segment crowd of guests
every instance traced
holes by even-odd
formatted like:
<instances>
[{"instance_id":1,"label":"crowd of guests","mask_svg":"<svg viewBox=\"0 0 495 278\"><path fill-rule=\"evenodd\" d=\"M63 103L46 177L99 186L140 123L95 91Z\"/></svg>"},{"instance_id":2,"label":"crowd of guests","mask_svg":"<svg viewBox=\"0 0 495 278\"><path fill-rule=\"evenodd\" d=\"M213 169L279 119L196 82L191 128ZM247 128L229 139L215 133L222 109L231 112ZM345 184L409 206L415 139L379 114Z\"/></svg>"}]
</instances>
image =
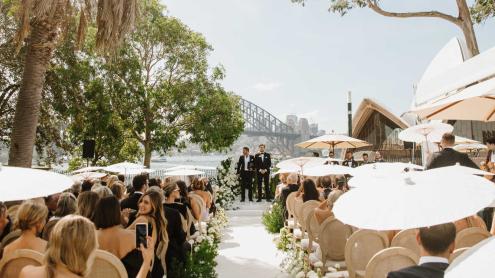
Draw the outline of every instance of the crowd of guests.
<instances>
[{"instance_id":1,"label":"crowd of guests","mask_svg":"<svg viewBox=\"0 0 495 278\"><path fill-rule=\"evenodd\" d=\"M213 200L211 187L207 178L193 178L189 187L184 181L151 179L147 174L139 174L132 179L132 187L127 188L118 176L110 176L104 180L88 180L76 184L66 192L42 198L28 200L8 206L0 201L0 240L2 247L0 258L10 257L17 249L30 249L44 254L44 265L40 267L25 267L21 273L21 277L79 277L87 275L92 263L95 250L100 249L111 253L123 263L129 277L178 277L183 270L187 253L191 247L187 240L197 234L194 223L206 219L213 208ZM147 247L136 245L136 223L146 223L148 227Z\"/></svg>"}]
</instances>

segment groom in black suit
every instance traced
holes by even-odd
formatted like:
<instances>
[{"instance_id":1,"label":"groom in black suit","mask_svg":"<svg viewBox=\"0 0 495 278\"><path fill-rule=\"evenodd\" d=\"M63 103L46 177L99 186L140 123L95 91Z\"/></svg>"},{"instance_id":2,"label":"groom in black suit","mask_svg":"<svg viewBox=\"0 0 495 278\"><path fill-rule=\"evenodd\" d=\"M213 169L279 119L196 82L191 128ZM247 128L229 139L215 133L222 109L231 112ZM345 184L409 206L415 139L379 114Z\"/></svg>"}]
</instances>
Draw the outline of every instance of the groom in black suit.
<instances>
[{"instance_id":1,"label":"groom in black suit","mask_svg":"<svg viewBox=\"0 0 495 278\"><path fill-rule=\"evenodd\" d=\"M261 202L262 198L262 183L264 183L265 197L267 201L271 201L271 193L269 181L270 179L271 157L270 154L265 152L265 145L260 143L259 148L259 152L255 156L255 164L257 180L257 187L258 197L257 202Z\"/></svg>"},{"instance_id":2,"label":"groom in black suit","mask_svg":"<svg viewBox=\"0 0 495 278\"><path fill-rule=\"evenodd\" d=\"M387 278L444 278L444 272L449 265L449 258L455 248L454 244L456 236L456 226L452 223L447 223L425 228L420 228L416 238L418 243L420 246L420 254L421 256L418 265L409 267L388 273Z\"/></svg>"},{"instance_id":3,"label":"groom in black suit","mask_svg":"<svg viewBox=\"0 0 495 278\"><path fill-rule=\"evenodd\" d=\"M455 136L451 133L445 133L442 137L440 144L442 148L442 150L433 154L430 160L427 164L426 168L427 170L437 168L456 165L458 163L463 166L474 168L478 169L478 166L469 158L467 154L461 153L453 149L455 142Z\"/></svg>"},{"instance_id":4,"label":"groom in black suit","mask_svg":"<svg viewBox=\"0 0 495 278\"><path fill-rule=\"evenodd\" d=\"M237 173L240 177L241 181L241 202L245 202L245 191L247 188L248 192L249 201L253 201L252 192L252 185L254 173L255 173L254 156L250 155L248 147L243 147L243 155L241 155L237 164Z\"/></svg>"}]
</instances>

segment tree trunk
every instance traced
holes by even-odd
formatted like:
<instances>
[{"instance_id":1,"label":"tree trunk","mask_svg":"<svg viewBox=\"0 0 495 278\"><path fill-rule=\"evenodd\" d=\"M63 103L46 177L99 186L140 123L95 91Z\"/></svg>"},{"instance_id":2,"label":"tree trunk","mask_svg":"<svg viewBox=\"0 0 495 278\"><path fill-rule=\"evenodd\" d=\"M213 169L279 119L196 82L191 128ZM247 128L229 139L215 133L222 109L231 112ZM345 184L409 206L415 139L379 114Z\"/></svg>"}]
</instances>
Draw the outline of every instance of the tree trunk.
<instances>
[{"instance_id":1,"label":"tree trunk","mask_svg":"<svg viewBox=\"0 0 495 278\"><path fill-rule=\"evenodd\" d=\"M150 166L152 151L150 142L148 140L144 142L144 154L145 152L144 161L144 167L145 165L148 169Z\"/></svg>"},{"instance_id":2,"label":"tree trunk","mask_svg":"<svg viewBox=\"0 0 495 278\"><path fill-rule=\"evenodd\" d=\"M459 11L459 16L462 22L459 26L463 32L468 49L473 57L479 54L479 50L477 41L473 25L469 8L465 0L456 0Z\"/></svg>"},{"instance_id":3,"label":"tree trunk","mask_svg":"<svg viewBox=\"0 0 495 278\"><path fill-rule=\"evenodd\" d=\"M9 166L27 167L31 167L33 150L36 134L40 109L40 105L45 78L46 71L53 53L53 47L56 35L57 24L50 24L46 21L41 21L31 25L32 30L28 40L23 76L16 106L9 155Z\"/></svg>"}]
</instances>

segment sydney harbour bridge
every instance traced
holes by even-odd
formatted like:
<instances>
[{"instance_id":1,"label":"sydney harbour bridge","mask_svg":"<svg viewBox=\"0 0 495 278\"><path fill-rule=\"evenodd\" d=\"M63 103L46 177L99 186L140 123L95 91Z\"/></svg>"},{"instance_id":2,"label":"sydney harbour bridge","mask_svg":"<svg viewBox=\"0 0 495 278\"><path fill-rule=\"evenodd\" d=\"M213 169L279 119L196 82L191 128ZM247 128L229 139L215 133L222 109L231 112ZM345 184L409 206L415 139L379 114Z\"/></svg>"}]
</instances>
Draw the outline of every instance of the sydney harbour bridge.
<instances>
[{"instance_id":1,"label":"sydney harbour bridge","mask_svg":"<svg viewBox=\"0 0 495 278\"><path fill-rule=\"evenodd\" d=\"M301 135L288 125L277 118L269 112L255 104L245 99L240 99L240 106L243 114L245 125L244 134L248 136L261 136L266 137L270 144L270 147L278 150L281 154L290 155L294 153L294 145L300 141Z\"/></svg>"}]
</instances>

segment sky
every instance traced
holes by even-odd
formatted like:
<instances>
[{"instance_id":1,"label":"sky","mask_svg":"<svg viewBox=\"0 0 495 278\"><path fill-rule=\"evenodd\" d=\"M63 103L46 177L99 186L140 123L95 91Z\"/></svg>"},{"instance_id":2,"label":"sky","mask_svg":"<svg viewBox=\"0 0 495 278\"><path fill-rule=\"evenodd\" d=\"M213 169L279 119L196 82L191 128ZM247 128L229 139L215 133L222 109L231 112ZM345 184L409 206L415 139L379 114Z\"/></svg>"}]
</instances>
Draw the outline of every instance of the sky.
<instances>
[{"instance_id":1,"label":"sky","mask_svg":"<svg viewBox=\"0 0 495 278\"><path fill-rule=\"evenodd\" d=\"M397 116L407 111L412 101L413 89L433 57L453 36L464 38L459 28L451 23L440 19L426 19L422 18L402 19L383 17L366 8L352 10L344 17L328 12L329 0L308 0L305 8L288 0L161 0L167 7L167 14L180 19L192 29L203 34L214 49L209 59L212 65L222 64L226 70L226 77L223 83L225 88L260 106L284 121L287 114L297 114L319 124L320 129L338 132L347 132L347 92L351 90L354 112L363 98L371 98L389 109ZM455 0L430 1L422 0L410 0L404 1L382 0L382 8L393 11L404 11L437 10L455 15L457 10ZM476 27L479 48L483 51L495 46L495 20L490 20Z\"/></svg>"}]
</instances>

